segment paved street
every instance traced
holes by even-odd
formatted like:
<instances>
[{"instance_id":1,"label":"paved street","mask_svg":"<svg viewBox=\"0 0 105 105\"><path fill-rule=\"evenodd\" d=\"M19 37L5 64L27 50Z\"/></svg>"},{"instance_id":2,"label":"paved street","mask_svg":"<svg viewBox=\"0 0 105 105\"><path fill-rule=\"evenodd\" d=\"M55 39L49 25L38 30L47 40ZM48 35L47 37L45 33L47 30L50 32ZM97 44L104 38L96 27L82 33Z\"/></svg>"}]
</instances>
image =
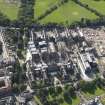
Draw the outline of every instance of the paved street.
<instances>
[{"instance_id":1,"label":"paved street","mask_svg":"<svg viewBox=\"0 0 105 105\"><path fill-rule=\"evenodd\" d=\"M5 58L5 59L9 58L8 49L7 49L5 41L3 37L3 30L4 29L0 28L0 41L2 42L3 46L3 58Z\"/></svg>"}]
</instances>

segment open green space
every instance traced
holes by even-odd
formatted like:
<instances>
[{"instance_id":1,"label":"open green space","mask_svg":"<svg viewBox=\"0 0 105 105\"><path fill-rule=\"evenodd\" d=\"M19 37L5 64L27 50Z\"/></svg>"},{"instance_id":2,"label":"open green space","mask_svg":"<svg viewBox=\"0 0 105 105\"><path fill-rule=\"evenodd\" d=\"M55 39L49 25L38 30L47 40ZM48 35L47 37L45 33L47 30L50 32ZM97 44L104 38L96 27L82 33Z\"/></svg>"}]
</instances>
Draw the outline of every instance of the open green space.
<instances>
[{"instance_id":1,"label":"open green space","mask_svg":"<svg viewBox=\"0 0 105 105\"><path fill-rule=\"evenodd\" d=\"M100 101L103 103L101 104L105 105L105 99L104 99Z\"/></svg>"},{"instance_id":2,"label":"open green space","mask_svg":"<svg viewBox=\"0 0 105 105\"><path fill-rule=\"evenodd\" d=\"M90 7L96 10L102 14L105 15L105 0L79 0L82 2L86 4Z\"/></svg>"},{"instance_id":3,"label":"open green space","mask_svg":"<svg viewBox=\"0 0 105 105\"><path fill-rule=\"evenodd\" d=\"M35 3L34 10L35 14L35 18L36 18L42 14L48 9L54 5L58 2L60 1L58 0L36 0Z\"/></svg>"},{"instance_id":4,"label":"open green space","mask_svg":"<svg viewBox=\"0 0 105 105\"><path fill-rule=\"evenodd\" d=\"M77 97L71 100L73 101L71 103L67 103L64 99L63 95L59 94L61 95L56 98L57 99L63 98L62 99L64 100L63 103L59 104L62 105L78 105L80 103L80 99L81 98ZM42 104L36 95L34 98L36 103L37 102L39 105L43 105ZM51 96L50 97L49 95L48 100L53 101L54 98Z\"/></svg>"},{"instance_id":5,"label":"open green space","mask_svg":"<svg viewBox=\"0 0 105 105\"><path fill-rule=\"evenodd\" d=\"M18 11L19 7L20 6L16 4L12 4L8 2L7 4L6 0L1 0L0 1L0 11L10 19L13 20L17 19ZM10 0L7 0L8 1Z\"/></svg>"},{"instance_id":6,"label":"open green space","mask_svg":"<svg viewBox=\"0 0 105 105\"><path fill-rule=\"evenodd\" d=\"M66 3L60 7L52 13L50 14L39 22L43 24L51 22L58 23L63 23L68 22L70 24L74 22L75 21L80 21L82 17L83 18L92 19L90 20L98 18L97 17L97 16L84 8L78 5L72 1L68 1L70 2Z\"/></svg>"},{"instance_id":7,"label":"open green space","mask_svg":"<svg viewBox=\"0 0 105 105\"><path fill-rule=\"evenodd\" d=\"M63 102L59 104L62 105L78 105L80 103L80 99L81 98L77 97L70 99L71 101L70 102L66 102L66 100L64 98L63 94L64 93L60 94L55 98L59 100L62 99L63 99ZM54 97L53 97L50 95L49 94L48 100L53 101L54 99Z\"/></svg>"},{"instance_id":8,"label":"open green space","mask_svg":"<svg viewBox=\"0 0 105 105\"><path fill-rule=\"evenodd\" d=\"M92 98L98 96L105 94L105 90L102 89L97 87L94 91L92 89L92 92L83 92L84 96L88 99L88 98Z\"/></svg>"},{"instance_id":9,"label":"open green space","mask_svg":"<svg viewBox=\"0 0 105 105\"><path fill-rule=\"evenodd\" d=\"M47 97L45 98L44 99L44 100L48 100L49 104L51 102L55 102L55 101L60 105L77 105L81 102L79 96L78 98L74 92L69 92L71 91L75 91L70 89L73 89L70 87L64 89L63 87L63 89L58 87L59 88L53 89L55 88L49 88L51 89L45 92L43 91L42 93L42 89L39 94L41 94L34 97L34 98L37 104L38 103L40 105L42 105L43 102L39 100L43 100L43 97Z\"/></svg>"},{"instance_id":10,"label":"open green space","mask_svg":"<svg viewBox=\"0 0 105 105\"><path fill-rule=\"evenodd\" d=\"M76 99L72 99L72 103L70 104L68 104L65 100L64 103L60 104L63 105L78 105L80 102L80 98L78 97L74 98Z\"/></svg>"},{"instance_id":11,"label":"open green space","mask_svg":"<svg viewBox=\"0 0 105 105\"><path fill-rule=\"evenodd\" d=\"M54 11L50 14L38 22L42 23L40 24L55 23L63 23L64 25L68 23L69 24L71 24L76 21L80 21L82 18L86 18L92 20L99 18L95 15L95 14L84 8L75 3L71 0L68 1L70 2L65 3L59 7L58 8L58 9ZM5 15L12 20L18 19L17 18L19 9L19 5L17 4L15 4L7 2L5 2L9 0L0 0L0 11ZM45 13L45 11L52 7L52 6L57 5L60 0L35 0L34 13L34 18L37 19L37 17L38 17L44 13ZM82 2L86 4L90 7L105 15L105 1L103 0L95 1L97 0L79 0Z\"/></svg>"},{"instance_id":12,"label":"open green space","mask_svg":"<svg viewBox=\"0 0 105 105\"><path fill-rule=\"evenodd\" d=\"M42 104L38 98L39 97L35 96L34 97L35 102L39 105L43 105Z\"/></svg>"}]
</instances>

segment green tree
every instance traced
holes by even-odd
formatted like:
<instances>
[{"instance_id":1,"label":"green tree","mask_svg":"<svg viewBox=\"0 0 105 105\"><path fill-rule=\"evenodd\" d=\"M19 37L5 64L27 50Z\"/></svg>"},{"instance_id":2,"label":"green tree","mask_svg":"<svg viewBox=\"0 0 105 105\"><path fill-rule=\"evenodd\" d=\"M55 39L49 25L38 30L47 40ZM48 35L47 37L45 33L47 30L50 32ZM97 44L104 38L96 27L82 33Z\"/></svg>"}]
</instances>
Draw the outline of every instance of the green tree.
<instances>
[{"instance_id":1,"label":"green tree","mask_svg":"<svg viewBox=\"0 0 105 105\"><path fill-rule=\"evenodd\" d=\"M61 94L62 92L62 88L59 86L57 86L56 89L57 94Z\"/></svg>"}]
</instances>

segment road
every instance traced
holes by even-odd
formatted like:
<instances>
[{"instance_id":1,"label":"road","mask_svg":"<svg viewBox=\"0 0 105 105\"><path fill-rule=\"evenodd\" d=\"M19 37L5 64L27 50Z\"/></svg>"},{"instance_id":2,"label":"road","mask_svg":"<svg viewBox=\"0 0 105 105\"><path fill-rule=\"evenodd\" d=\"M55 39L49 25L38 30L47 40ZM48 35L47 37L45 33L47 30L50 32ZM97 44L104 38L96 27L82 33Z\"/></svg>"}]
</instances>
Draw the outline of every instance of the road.
<instances>
[{"instance_id":1,"label":"road","mask_svg":"<svg viewBox=\"0 0 105 105\"><path fill-rule=\"evenodd\" d=\"M89 101L83 96L85 95L82 95L80 91L76 91L77 96L80 97L81 103L87 103Z\"/></svg>"},{"instance_id":2,"label":"road","mask_svg":"<svg viewBox=\"0 0 105 105\"><path fill-rule=\"evenodd\" d=\"M0 26L0 41L2 42L3 46L3 58L5 58L5 59L9 58L8 50L6 46L6 43L3 36L3 30Z\"/></svg>"},{"instance_id":3,"label":"road","mask_svg":"<svg viewBox=\"0 0 105 105\"><path fill-rule=\"evenodd\" d=\"M102 58L99 58L98 61L98 66L101 78L105 78L103 76L103 74L105 70L104 66L102 65L105 63L102 62Z\"/></svg>"},{"instance_id":4,"label":"road","mask_svg":"<svg viewBox=\"0 0 105 105\"><path fill-rule=\"evenodd\" d=\"M34 102L36 101L31 100L33 101L29 101L28 104L31 105L38 105Z\"/></svg>"}]
</instances>

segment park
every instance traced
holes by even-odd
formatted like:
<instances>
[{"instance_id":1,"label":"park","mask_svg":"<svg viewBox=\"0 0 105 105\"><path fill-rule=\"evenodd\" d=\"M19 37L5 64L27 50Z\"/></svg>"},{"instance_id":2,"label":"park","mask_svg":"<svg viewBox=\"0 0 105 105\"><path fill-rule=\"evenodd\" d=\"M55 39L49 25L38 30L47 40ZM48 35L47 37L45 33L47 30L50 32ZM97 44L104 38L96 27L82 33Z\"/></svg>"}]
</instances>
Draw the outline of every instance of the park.
<instances>
[{"instance_id":1,"label":"park","mask_svg":"<svg viewBox=\"0 0 105 105\"><path fill-rule=\"evenodd\" d=\"M83 19L94 20L99 18L99 16L98 16L93 12L76 3L76 2L73 1L75 0L63 0L67 2L65 2L61 4L61 0L35 0L34 7L33 6L34 12L30 15L34 15L34 18L31 20L37 20L37 22L41 24L56 23L66 25L70 24L69 25L75 22L81 21ZM13 3L13 2L11 3L6 1L12 1L10 0L0 0L0 11L11 20L18 20L19 16L19 12L21 12L18 10L21 10L21 3L19 3L18 4L19 0L17 0L18 2ZM95 1L97 0L81 0L79 1L88 7L94 10L103 15L105 15L105 7L104 9L105 5L105 1L101 0ZM42 18L38 20L37 18L46 13L46 11L50 10L52 7L56 7L54 6L58 7L56 9L52 11ZM27 16L31 14L27 13ZM27 7L27 9L26 12L28 9Z\"/></svg>"}]
</instances>

